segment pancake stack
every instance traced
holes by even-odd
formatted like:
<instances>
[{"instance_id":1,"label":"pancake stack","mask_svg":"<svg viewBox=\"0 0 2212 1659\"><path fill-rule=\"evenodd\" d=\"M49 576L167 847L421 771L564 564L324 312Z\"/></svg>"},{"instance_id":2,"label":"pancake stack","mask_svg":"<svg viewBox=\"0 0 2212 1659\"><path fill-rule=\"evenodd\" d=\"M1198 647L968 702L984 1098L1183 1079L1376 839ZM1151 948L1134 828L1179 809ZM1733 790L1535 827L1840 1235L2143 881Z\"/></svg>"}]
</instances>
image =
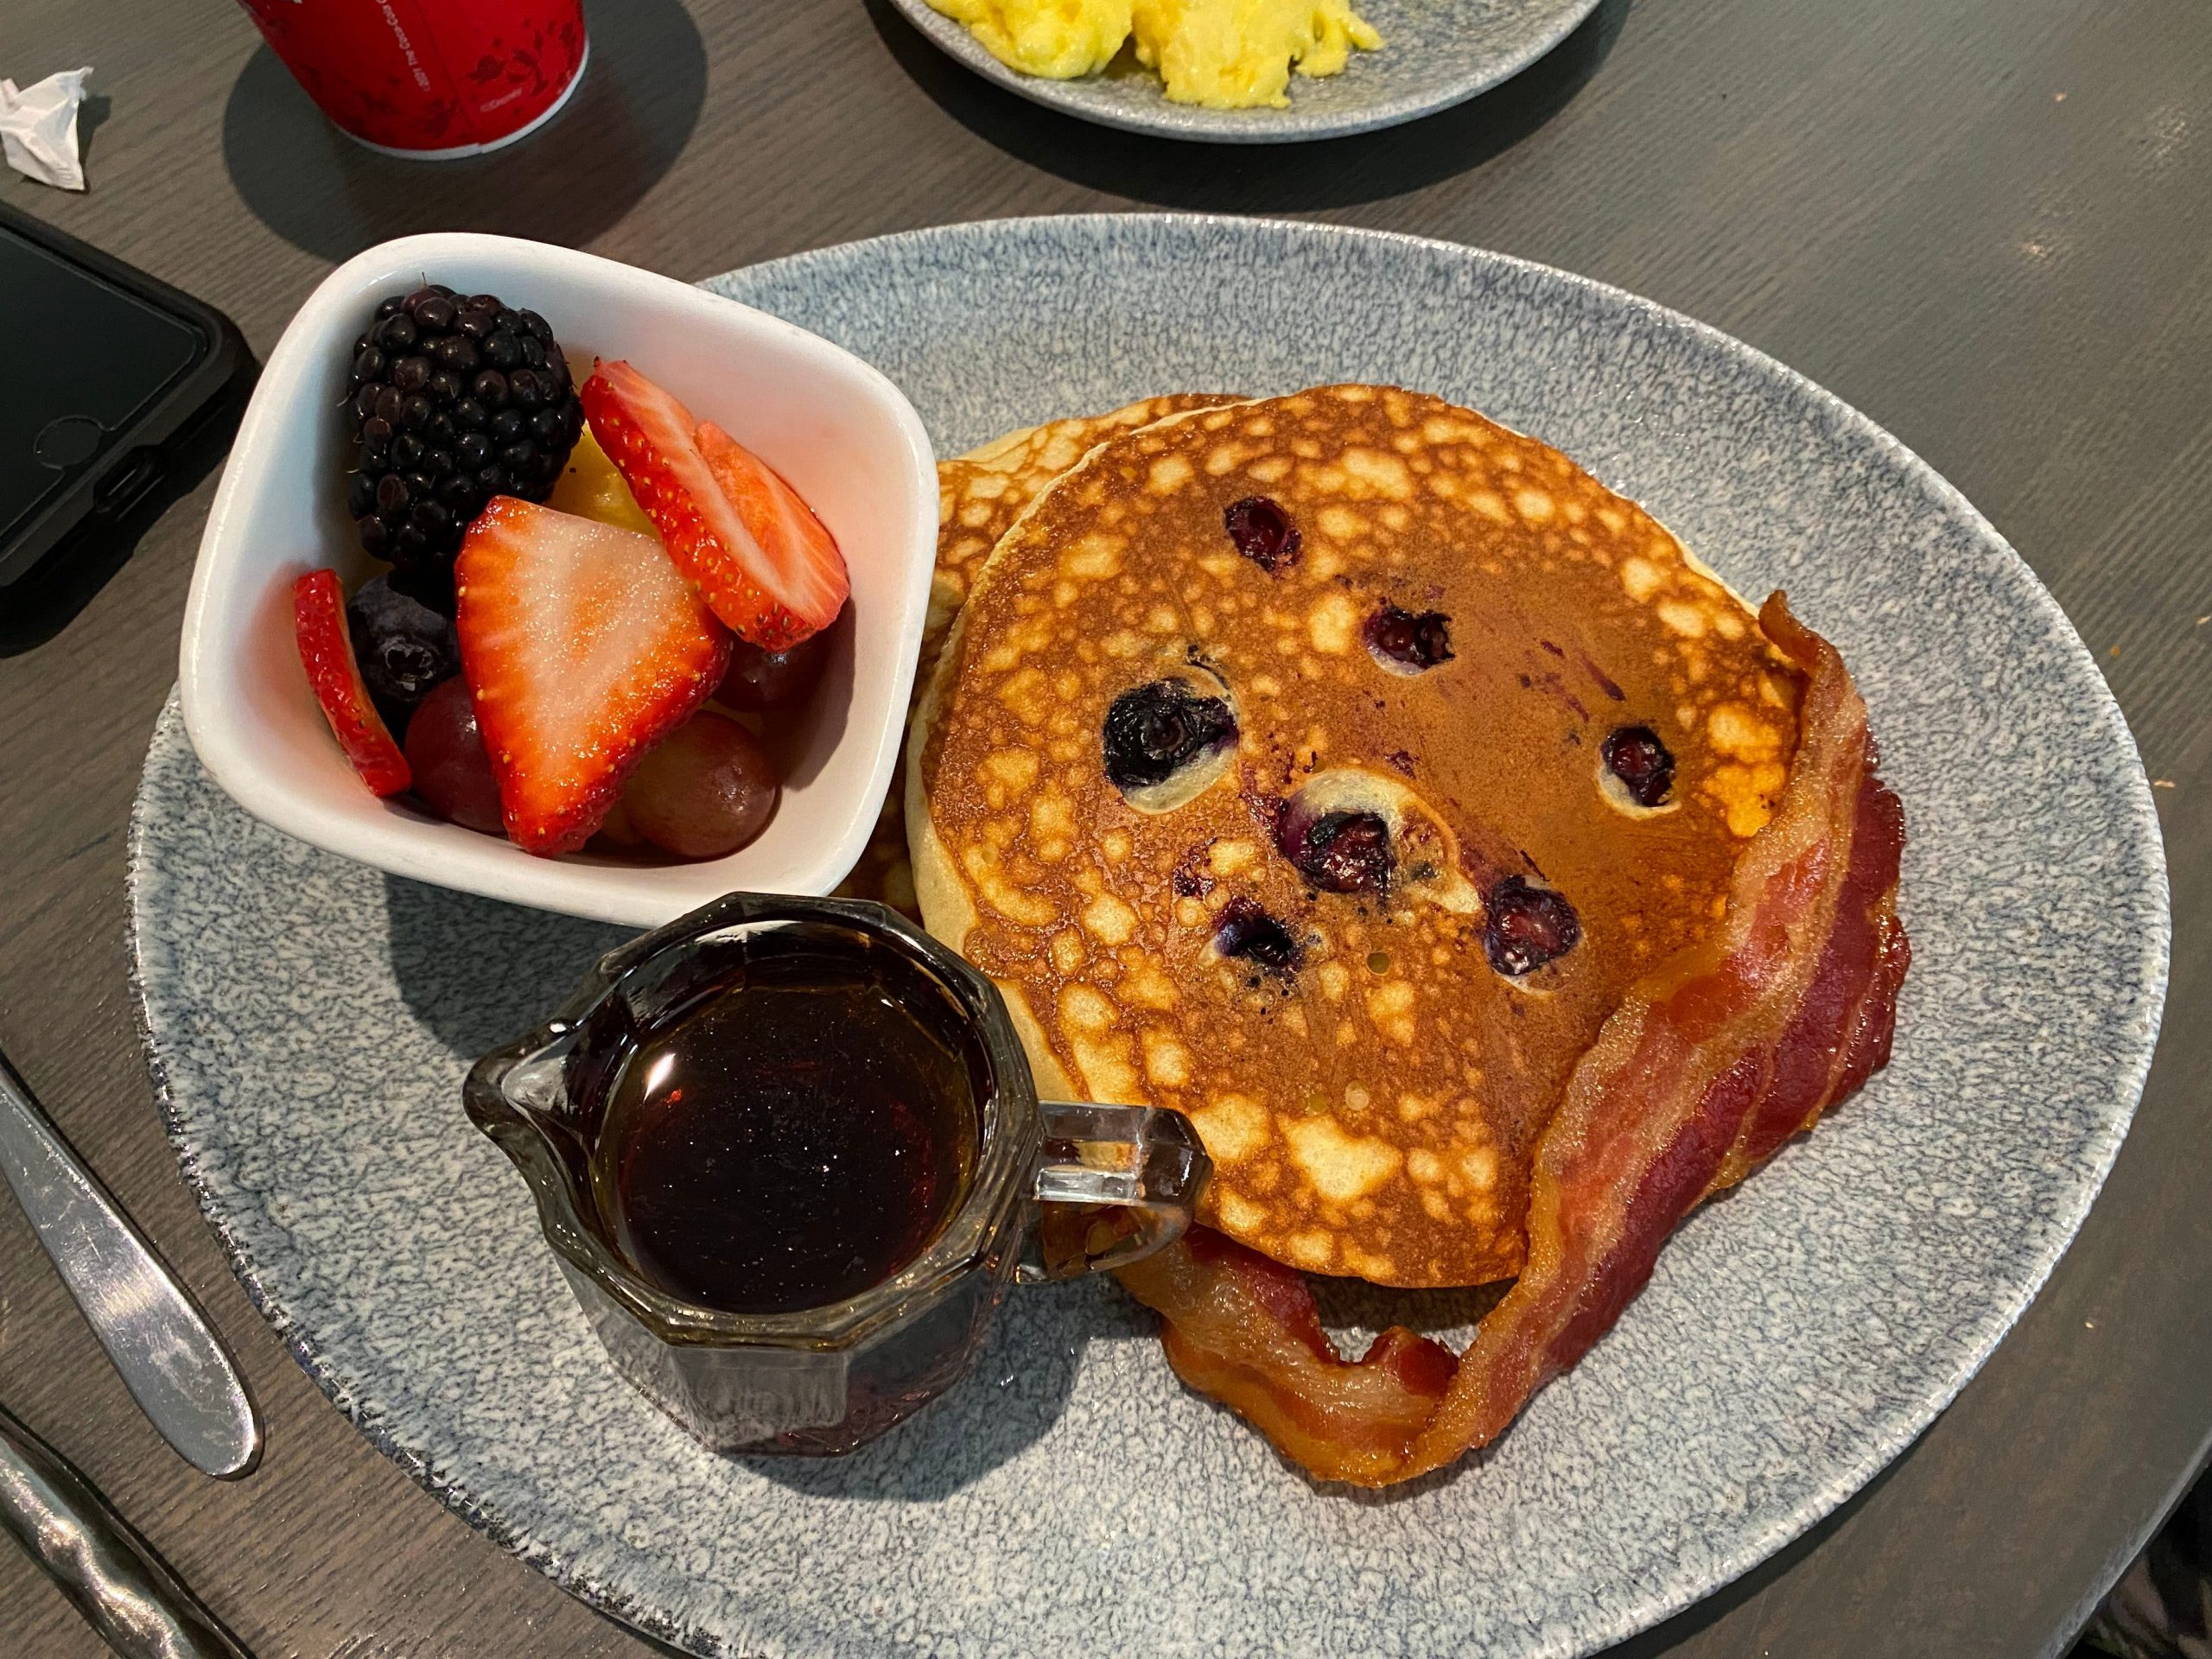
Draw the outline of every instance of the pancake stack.
<instances>
[{"instance_id":1,"label":"pancake stack","mask_svg":"<svg viewBox=\"0 0 2212 1659\"><path fill-rule=\"evenodd\" d=\"M939 595L957 617L925 671L906 760L906 822L921 916L1004 988L1046 1093L1172 1107L1191 1116L1216 1164L1201 1219L1294 1268L1406 1286L1471 1285L1522 1268L1530 1156L1572 1071L1632 982L1716 926L1736 860L1770 814L1790 772L1803 677L1768 644L1751 613L1656 522L1549 448L1440 400L1396 389L1343 385L1262 401L1162 403L1020 435L948 467Z\"/></svg>"}]
</instances>

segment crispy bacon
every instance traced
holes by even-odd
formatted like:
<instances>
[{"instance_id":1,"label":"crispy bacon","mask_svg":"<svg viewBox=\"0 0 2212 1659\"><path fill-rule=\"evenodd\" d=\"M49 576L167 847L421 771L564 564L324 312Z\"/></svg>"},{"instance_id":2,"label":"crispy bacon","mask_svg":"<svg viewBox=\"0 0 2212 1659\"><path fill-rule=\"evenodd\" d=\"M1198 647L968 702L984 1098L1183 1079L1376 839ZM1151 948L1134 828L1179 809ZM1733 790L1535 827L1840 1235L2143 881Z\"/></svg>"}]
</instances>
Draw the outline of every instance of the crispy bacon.
<instances>
[{"instance_id":1,"label":"crispy bacon","mask_svg":"<svg viewBox=\"0 0 2212 1659\"><path fill-rule=\"evenodd\" d=\"M1705 1196L1742 1178L1887 1061L1897 995L1910 953L1894 906L1904 828L1897 798L1877 779L1864 705L1834 648L1796 621L1778 592L1762 607L1762 630L1807 676L1797 758L1776 815L1739 858L1721 927L1634 986L1578 1065L1535 1152L1527 1219L1528 1264L1460 1357L1400 1326L1386 1332L1357 1363L1334 1353L1306 1281L1292 1270L1202 1230L1120 1274L1131 1293L1161 1313L1167 1357L1185 1382L1233 1408L1315 1477L1370 1486L1394 1484L1443 1466L1498 1436L1537 1389L1583 1356L1647 1281L1663 1239Z\"/></svg>"}]
</instances>

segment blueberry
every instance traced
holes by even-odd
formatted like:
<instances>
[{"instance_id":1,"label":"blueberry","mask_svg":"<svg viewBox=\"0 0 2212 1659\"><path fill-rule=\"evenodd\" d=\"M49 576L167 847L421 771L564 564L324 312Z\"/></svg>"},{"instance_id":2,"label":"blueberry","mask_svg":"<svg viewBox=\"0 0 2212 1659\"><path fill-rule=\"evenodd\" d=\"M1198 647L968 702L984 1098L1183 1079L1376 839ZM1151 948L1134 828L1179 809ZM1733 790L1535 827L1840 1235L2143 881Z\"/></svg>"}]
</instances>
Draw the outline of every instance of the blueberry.
<instances>
[{"instance_id":1,"label":"blueberry","mask_svg":"<svg viewBox=\"0 0 2212 1659\"><path fill-rule=\"evenodd\" d=\"M1605 739L1600 750L1605 766L1638 805L1649 808L1662 804L1670 792L1675 772L1675 759L1655 731L1647 725L1618 728Z\"/></svg>"},{"instance_id":2,"label":"blueberry","mask_svg":"<svg viewBox=\"0 0 2212 1659\"><path fill-rule=\"evenodd\" d=\"M1224 907L1214 936L1216 948L1225 957L1248 960L1269 971L1287 975L1297 969L1300 954L1298 943L1287 928L1249 897L1237 896Z\"/></svg>"},{"instance_id":3,"label":"blueberry","mask_svg":"<svg viewBox=\"0 0 2212 1659\"><path fill-rule=\"evenodd\" d=\"M1159 680L1123 691L1110 705L1102 728L1103 765L1109 778L1123 793L1161 784L1186 765L1236 741L1239 732L1235 715L1224 699L1200 696L1183 680Z\"/></svg>"},{"instance_id":4,"label":"blueberry","mask_svg":"<svg viewBox=\"0 0 2212 1659\"><path fill-rule=\"evenodd\" d=\"M460 671L459 650L452 621L416 599L394 589L389 577L380 576L363 585L347 602L349 632L364 681L397 738L403 735L408 718L429 690Z\"/></svg>"},{"instance_id":5,"label":"blueberry","mask_svg":"<svg viewBox=\"0 0 2212 1659\"><path fill-rule=\"evenodd\" d=\"M1495 971L1508 977L1520 977L1568 953L1580 940L1579 918L1568 900L1556 891L1533 886L1518 875L1503 878L1486 896L1485 951Z\"/></svg>"},{"instance_id":6,"label":"blueberry","mask_svg":"<svg viewBox=\"0 0 2212 1659\"><path fill-rule=\"evenodd\" d=\"M1240 499L1225 510L1224 525L1239 552L1274 575L1296 558L1302 543L1301 535L1283 508L1270 498L1255 496Z\"/></svg>"},{"instance_id":7,"label":"blueberry","mask_svg":"<svg viewBox=\"0 0 2212 1659\"><path fill-rule=\"evenodd\" d=\"M1410 613L1395 605L1386 605L1369 620L1364 634L1370 651L1379 660L1417 672L1452 659L1448 617L1439 612Z\"/></svg>"},{"instance_id":8,"label":"blueberry","mask_svg":"<svg viewBox=\"0 0 2212 1659\"><path fill-rule=\"evenodd\" d=\"M1394 862L1389 823L1378 813L1363 810L1336 810L1309 817L1292 809L1282 813L1277 823L1278 850L1316 887L1328 892L1381 893L1388 887Z\"/></svg>"}]
</instances>

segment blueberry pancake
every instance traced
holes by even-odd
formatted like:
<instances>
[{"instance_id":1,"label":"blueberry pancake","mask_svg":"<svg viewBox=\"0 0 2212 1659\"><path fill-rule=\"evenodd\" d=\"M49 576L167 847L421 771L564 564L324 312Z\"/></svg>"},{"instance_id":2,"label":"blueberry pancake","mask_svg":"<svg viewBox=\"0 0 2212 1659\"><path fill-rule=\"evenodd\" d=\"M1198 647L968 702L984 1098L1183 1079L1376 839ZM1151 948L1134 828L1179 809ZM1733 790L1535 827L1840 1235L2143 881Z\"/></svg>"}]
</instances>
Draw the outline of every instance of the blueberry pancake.
<instances>
[{"instance_id":1,"label":"blueberry pancake","mask_svg":"<svg viewBox=\"0 0 2212 1659\"><path fill-rule=\"evenodd\" d=\"M1803 677L1763 635L1757 617L1649 516L1546 446L1430 396L1347 385L1173 416L1094 447L1007 529L969 589L916 714L907 758L907 823L923 918L1005 988L1046 1093L1170 1106L1190 1116L1216 1162L1202 1219L1287 1265L1405 1287L1475 1284L1521 1268L1530 1157L1573 1069L1631 983L1716 927L1734 866L1780 798L1796 749Z\"/></svg>"},{"instance_id":2,"label":"blueberry pancake","mask_svg":"<svg viewBox=\"0 0 2212 1659\"><path fill-rule=\"evenodd\" d=\"M1170 394L1141 400L1102 415L1064 419L1009 433L963 455L938 462L940 527L930 601L917 674L917 696L926 684L944 640L976 575L1001 536L1050 482L1104 439L1182 410L1221 405L1236 400L1217 394ZM837 890L842 896L877 899L916 912L903 817L904 778L895 778L863 858Z\"/></svg>"}]
</instances>

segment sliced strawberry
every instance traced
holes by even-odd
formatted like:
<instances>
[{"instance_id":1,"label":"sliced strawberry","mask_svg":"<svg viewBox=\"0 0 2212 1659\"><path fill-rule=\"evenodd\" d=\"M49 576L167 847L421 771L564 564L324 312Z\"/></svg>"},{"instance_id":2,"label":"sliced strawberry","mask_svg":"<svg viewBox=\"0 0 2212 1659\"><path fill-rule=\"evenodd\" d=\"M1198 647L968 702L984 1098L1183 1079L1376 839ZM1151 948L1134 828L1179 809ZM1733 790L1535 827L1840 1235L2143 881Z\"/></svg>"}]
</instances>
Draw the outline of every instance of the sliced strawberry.
<instances>
[{"instance_id":1,"label":"sliced strawberry","mask_svg":"<svg viewBox=\"0 0 2212 1659\"><path fill-rule=\"evenodd\" d=\"M711 422L699 425L694 439L712 475L758 545L783 574L775 590L782 594L793 615L808 623L808 635L833 621L850 594L848 569L834 538L801 496L764 461Z\"/></svg>"},{"instance_id":2,"label":"sliced strawberry","mask_svg":"<svg viewBox=\"0 0 2212 1659\"><path fill-rule=\"evenodd\" d=\"M706 701L725 672L731 640L655 537L506 497L494 498L467 531L456 565L458 632L464 672L499 791L508 836L526 850L547 856L579 849L602 823L639 758Z\"/></svg>"},{"instance_id":3,"label":"sliced strawberry","mask_svg":"<svg viewBox=\"0 0 2212 1659\"><path fill-rule=\"evenodd\" d=\"M768 651L785 650L832 621L850 591L845 564L834 540L787 484L716 428L701 426L682 403L624 361L601 362L580 393L593 431L656 526L673 557L702 591L715 613L744 638Z\"/></svg>"},{"instance_id":4,"label":"sliced strawberry","mask_svg":"<svg viewBox=\"0 0 2212 1659\"><path fill-rule=\"evenodd\" d=\"M336 570L324 569L303 574L294 582L293 597L297 647L311 687L339 744L364 782L380 798L409 789L412 777L406 761L372 701L354 657L347 625L344 589Z\"/></svg>"}]
</instances>

